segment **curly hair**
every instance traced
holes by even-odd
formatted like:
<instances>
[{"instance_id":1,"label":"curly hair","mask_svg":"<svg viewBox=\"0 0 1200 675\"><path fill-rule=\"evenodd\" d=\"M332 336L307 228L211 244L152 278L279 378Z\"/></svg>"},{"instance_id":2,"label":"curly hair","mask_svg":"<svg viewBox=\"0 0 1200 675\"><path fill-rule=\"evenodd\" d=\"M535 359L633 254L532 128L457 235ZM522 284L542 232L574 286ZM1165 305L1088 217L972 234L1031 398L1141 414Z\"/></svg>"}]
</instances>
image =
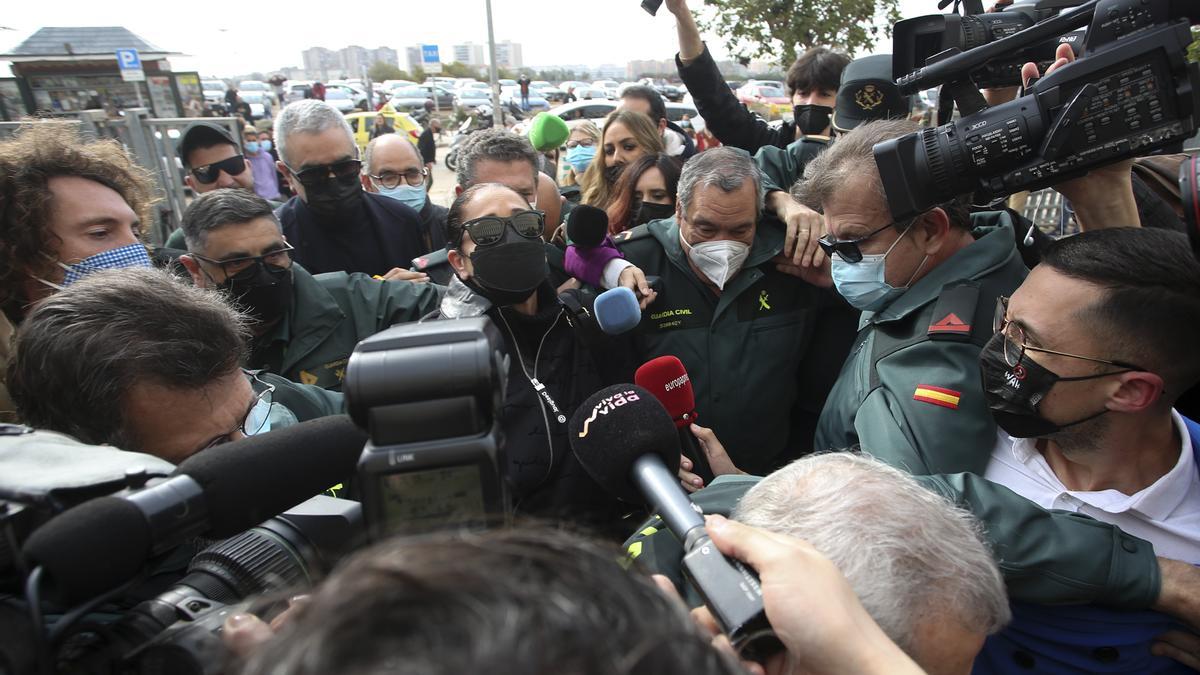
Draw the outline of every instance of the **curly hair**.
<instances>
[{"instance_id":1,"label":"curly hair","mask_svg":"<svg viewBox=\"0 0 1200 675\"><path fill-rule=\"evenodd\" d=\"M12 319L21 316L20 306L24 301L21 285L30 274L43 275L52 264L58 238L51 232L52 194L49 188L49 179L61 176L75 176L96 181L116 191L144 223L149 222L154 196L154 183L150 174L134 162L116 140L82 141L72 125L49 121L37 121L24 124L13 137L0 143L0 306Z\"/></svg>"}]
</instances>

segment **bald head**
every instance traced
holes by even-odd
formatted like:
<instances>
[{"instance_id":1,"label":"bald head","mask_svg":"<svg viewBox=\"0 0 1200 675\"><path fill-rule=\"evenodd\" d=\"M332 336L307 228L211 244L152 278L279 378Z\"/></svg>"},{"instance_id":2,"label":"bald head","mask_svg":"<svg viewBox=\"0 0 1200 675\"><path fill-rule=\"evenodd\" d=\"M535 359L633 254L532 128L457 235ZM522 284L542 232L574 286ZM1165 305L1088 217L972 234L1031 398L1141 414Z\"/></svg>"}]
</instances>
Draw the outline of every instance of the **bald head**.
<instances>
[{"instance_id":1,"label":"bald head","mask_svg":"<svg viewBox=\"0 0 1200 675\"><path fill-rule=\"evenodd\" d=\"M420 172L424 165L417 149L406 136L399 134L384 134L370 141L367 146L364 158L364 170L363 183L364 189L370 192L379 192L380 181L371 176L383 176L388 173L403 175L411 171Z\"/></svg>"}]
</instances>

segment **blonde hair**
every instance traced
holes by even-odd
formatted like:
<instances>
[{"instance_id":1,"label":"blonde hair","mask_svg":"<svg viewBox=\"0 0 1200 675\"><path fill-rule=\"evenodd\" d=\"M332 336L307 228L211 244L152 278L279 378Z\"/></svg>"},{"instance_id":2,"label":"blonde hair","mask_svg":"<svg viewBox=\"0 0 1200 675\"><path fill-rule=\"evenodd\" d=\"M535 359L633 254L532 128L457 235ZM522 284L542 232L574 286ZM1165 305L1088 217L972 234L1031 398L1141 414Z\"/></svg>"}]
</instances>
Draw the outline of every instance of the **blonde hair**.
<instances>
[{"instance_id":1,"label":"blonde hair","mask_svg":"<svg viewBox=\"0 0 1200 675\"><path fill-rule=\"evenodd\" d=\"M582 203L606 209L611 199L614 186L609 184L604 176L608 167L603 145L603 141L612 125L620 123L630 132L645 154L652 154L664 152L664 145L658 127L647 114L628 110L618 110L606 119L601 137L601 147L580 181L582 188Z\"/></svg>"},{"instance_id":2,"label":"blonde hair","mask_svg":"<svg viewBox=\"0 0 1200 675\"><path fill-rule=\"evenodd\" d=\"M568 140L578 132L592 139L596 146L601 146L601 130L591 120L585 119L571 128ZM578 185L582 179L582 173L576 173L566 161L561 161L560 166L558 185L564 187ZM603 148L597 147L597 155Z\"/></svg>"}]
</instances>

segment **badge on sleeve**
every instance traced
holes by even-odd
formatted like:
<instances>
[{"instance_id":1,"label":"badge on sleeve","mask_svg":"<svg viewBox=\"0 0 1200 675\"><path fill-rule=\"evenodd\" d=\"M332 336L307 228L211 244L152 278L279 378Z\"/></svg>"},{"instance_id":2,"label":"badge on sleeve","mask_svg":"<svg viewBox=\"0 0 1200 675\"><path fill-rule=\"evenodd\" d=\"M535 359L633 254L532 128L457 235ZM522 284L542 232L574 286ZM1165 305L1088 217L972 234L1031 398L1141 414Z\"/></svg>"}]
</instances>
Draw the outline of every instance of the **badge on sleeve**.
<instances>
[{"instance_id":1,"label":"badge on sleeve","mask_svg":"<svg viewBox=\"0 0 1200 675\"><path fill-rule=\"evenodd\" d=\"M961 393L953 390L925 384L921 384L916 387L913 397L914 400L953 409L957 409L961 398Z\"/></svg>"}]
</instances>

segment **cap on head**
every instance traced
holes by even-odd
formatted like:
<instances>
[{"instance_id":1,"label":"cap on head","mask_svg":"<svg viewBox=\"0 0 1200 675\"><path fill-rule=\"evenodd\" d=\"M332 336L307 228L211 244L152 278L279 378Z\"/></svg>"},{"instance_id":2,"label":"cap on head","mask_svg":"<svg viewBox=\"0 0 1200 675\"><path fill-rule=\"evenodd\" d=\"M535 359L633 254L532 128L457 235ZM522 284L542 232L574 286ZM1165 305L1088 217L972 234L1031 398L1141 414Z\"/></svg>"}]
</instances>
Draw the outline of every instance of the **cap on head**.
<instances>
[{"instance_id":1,"label":"cap on head","mask_svg":"<svg viewBox=\"0 0 1200 675\"><path fill-rule=\"evenodd\" d=\"M235 140L226 127L210 122L196 122L189 125L183 132L178 145L179 156L185 166L189 166L188 159L191 153L198 149L220 144L228 144L236 148L240 148L240 144Z\"/></svg>"},{"instance_id":2,"label":"cap on head","mask_svg":"<svg viewBox=\"0 0 1200 675\"><path fill-rule=\"evenodd\" d=\"M911 109L911 98L902 95L892 79L892 56L888 54L878 54L853 60L843 70L831 124L834 130L844 133L867 121L882 119L901 119L907 117Z\"/></svg>"}]
</instances>

